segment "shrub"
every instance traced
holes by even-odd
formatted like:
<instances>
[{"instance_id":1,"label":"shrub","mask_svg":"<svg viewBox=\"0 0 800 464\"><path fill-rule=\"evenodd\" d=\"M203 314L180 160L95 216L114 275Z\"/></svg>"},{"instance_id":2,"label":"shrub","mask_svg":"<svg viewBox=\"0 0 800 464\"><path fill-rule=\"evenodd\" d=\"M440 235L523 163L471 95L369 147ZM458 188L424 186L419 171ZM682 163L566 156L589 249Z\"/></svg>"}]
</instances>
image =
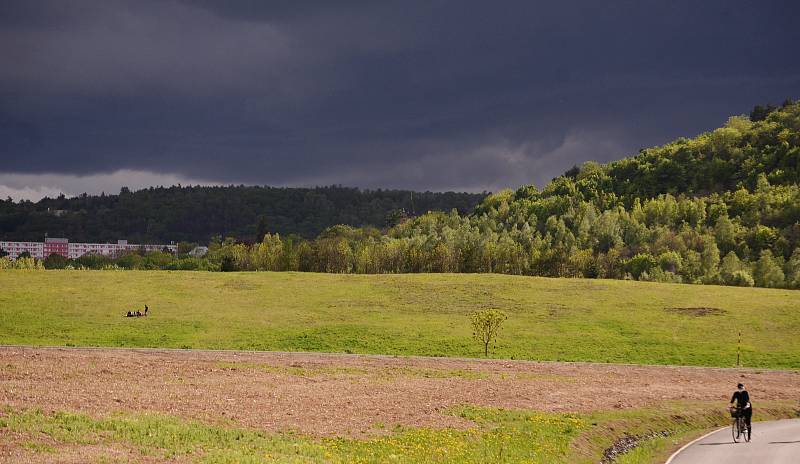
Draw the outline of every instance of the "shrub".
<instances>
[{"instance_id":1,"label":"shrub","mask_svg":"<svg viewBox=\"0 0 800 464\"><path fill-rule=\"evenodd\" d=\"M64 269L70 261L67 258L59 254L54 253L49 255L43 262L45 269Z\"/></svg>"},{"instance_id":2,"label":"shrub","mask_svg":"<svg viewBox=\"0 0 800 464\"><path fill-rule=\"evenodd\" d=\"M101 269L105 266L111 264L111 260L109 257L97 254L85 254L73 260L78 266L90 269Z\"/></svg>"},{"instance_id":3,"label":"shrub","mask_svg":"<svg viewBox=\"0 0 800 464\"><path fill-rule=\"evenodd\" d=\"M656 267L649 272L643 272L639 280L646 281L666 283L683 283L683 278L679 275L669 271L665 271L660 268Z\"/></svg>"},{"instance_id":4,"label":"shrub","mask_svg":"<svg viewBox=\"0 0 800 464\"><path fill-rule=\"evenodd\" d=\"M757 285L761 287L771 287L775 288L783 286L785 277L780 265L774 260L771 250L763 250L760 255L759 259L756 263L754 267L753 277Z\"/></svg>"},{"instance_id":5,"label":"shrub","mask_svg":"<svg viewBox=\"0 0 800 464\"><path fill-rule=\"evenodd\" d=\"M726 282L729 286L730 285L745 287L754 287L754 280L750 273L745 270L740 270L734 272Z\"/></svg>"},{"instance_id":6,"label":"shrub","mask_svg":"<svg viewBox=\"0 0 800 464\"><path fill-rule=\"evenodd\" d=\"M489 346L491 342L495 340L503 323L507 318L506 314L500 310L492 309L475 311L471 314L470 318L473 331L473 337L478 341L482 343L484 348L484 355L488 357Z\"/></svg>"},{"instance_id":7,"label":"shrub","mask_svg":"<svg viewBox=\"0 0 800 464\"><path fill-rule=\"evenodd\" d=\"M31 270L43 270L44 268L42 262L31 257L18 257L16 261L12 261L12 269Z\"/></svg>"},{"instance_id":8,"label":"shrub","mask_svg":"<svg viewBox=\"0 0 800 464\"><path fill-rule=\"evenodd\" d=\"M138 269L142 268L144 262L144 258L140 254L134 253L129 253L119 257L116 261L116 265L123 268L128 269Z\"/></svg>"},{"instance_id":9,"label":"shrub","mask_svg":"<svg viewBox=\"0 0 800 464\"><path fill-rule=\"evenodd\" d=\"M643 273L650 273L651 270L657 266L657 262L655 258L649 254L645 253L639 253L625 262L625 269L637 280L641 277Z\"/></svg>"}]
</instances>

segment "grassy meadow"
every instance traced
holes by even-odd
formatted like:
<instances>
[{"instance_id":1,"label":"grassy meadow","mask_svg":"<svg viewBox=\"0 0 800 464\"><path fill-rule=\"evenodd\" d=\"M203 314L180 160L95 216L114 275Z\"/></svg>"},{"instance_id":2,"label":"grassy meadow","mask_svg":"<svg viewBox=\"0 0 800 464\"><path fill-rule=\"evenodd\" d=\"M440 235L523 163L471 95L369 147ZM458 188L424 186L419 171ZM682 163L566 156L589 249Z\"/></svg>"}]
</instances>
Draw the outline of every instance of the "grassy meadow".
<instances>
[{"instance_id":1,"label":"grassy meadow","mask_svg":"<svg viewBox=\"0 0 800 464\"><path fill-rule=\"evenodd\" d=\"M120 413L101 418L61 411L48 413L37 409L18 411L7 409L0 411L0 429L13 433L27 456L59 456L76 447L87 460L96 463L165 460L211 464L272 462L277 463L410 463L425 462L448 463L598 463L608 448L620 437L637 437L637 448L617 456L613 463L662 463L678 443L686 441L708 429L728 424L729 418L723 410L705 404L667 403L660 408L581 414L559 414L465 406L453 409L449 413L472 421L474 426L464 430L397 427L370 438L316 438L293 433L273 433L230 426L210 425L161 414L142 414ZM792 410L791 404L761 404L760 420L788 417Z\"/></svg>"},{"instance_id":2,"label":"grassy meadow","mask_svg":"<svg viewBox=\"0 0 800 464\"><path fill-rule=\"evenodd\" d=\"M293 434L274 434L233 427L212 426L167 416L120 414L102 419L95 419L82 414L64 413L46 414L39 410L21 412L7 411L5 416L0 416L0 428L37 437L46 436L63 445L111 445L134 447L144 456L168 459L188 457L190 462L221 463L279 462L284 463L362 463L395 462L399 463L438 462L476 463L483 462L524 462L547 463L561 461L567 455L569 443L587 426L586 420L574 416L463 407L451 413L475 421L476 426L466 430L415 428L391 430L388 434L370 439L330 438L317 439ZM58 453L57 449L32 438L22 445L36 453Z\"/></svg>"},{"instance_id":3,"label":"grassy meadow","mask_svg":"<svg viewBox=\"0 0 800 464\"><path fill-rule=\"evenodd\" d=\"M498 308L509 316L491 356L516 359L726 366L735 365L737 331L742 330L742 365L751 367L800 368L800 291L601 280L561 279L471 274L348 275L300 273L217 273L154 271L0 271L0 344L132 347L150 347L306 351L473 357L482 356L481 346L471 339L468 314L476 309ZM124 318L125 311L143 308L146 303L152 310L149 318ZM714 308L708 311L673 308Z\"/></svg>"}]
</instances>

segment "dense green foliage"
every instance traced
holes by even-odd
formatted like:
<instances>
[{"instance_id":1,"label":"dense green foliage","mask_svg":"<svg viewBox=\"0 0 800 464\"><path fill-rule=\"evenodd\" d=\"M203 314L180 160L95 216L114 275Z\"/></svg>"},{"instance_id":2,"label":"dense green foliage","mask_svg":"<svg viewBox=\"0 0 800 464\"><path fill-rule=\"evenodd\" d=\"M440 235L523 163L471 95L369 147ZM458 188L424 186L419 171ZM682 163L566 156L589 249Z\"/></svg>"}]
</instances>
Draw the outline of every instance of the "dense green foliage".
<instances>
[{"instance_id":1,"label":"dense green foliage","mask_svg":"<svg viewBox=\"0 0 800 464\"><path fill-rule=\"evenodd\" d=\"M653 198L661 194L703 196L713 193L734 192L740 189L755 190L762 174L771 185L797 185L800 179L800 104L787 101L782 108L772 110L755 122L744 116L732 116L723 127L691 139L682 138L662 146L642 150L638 156L627 158L601 166L591 162L580 168L572 170L565 175L572 183L559 178L541 194L560 195L572 193L603 206L618 204L621 199L629 208L636 198Z\"/></svg>"},{"instance_id":2,"label":"dense green foliage","mask_svg":"<svg viewBox=\"0 0 800 464\"><path fill-rule=\"evenodd\" d=\"M7 257L0 257L0 270L8 269L29 270L42 270L46 268L41 261L30 257L19 257L15 260L8 259Z\"/></svg>"},{"instance_id":3,"label":"dense green foliage","mask_svg":"<svg viewBox=\"0 0 800 464\"><path fill-rule=\"evenodd\" d=\"M274 272L88 271L44 271L0 270L0 342L4 344L146 347L371 353L375 354L482 357L485 348L473 340L469 315L479 309L498 309L508 316L489 353L492 358L721 366L734 366L737 358L736 331L742 330L741 363L747 367L800 368L800 293L794 290L670 284L596 279L555 279L487 274L428 274L368 275ZM142 309L149 305L149 317L125 318L126 311Z\"/></svg>"},{"instance_id":4,"label":"dense green foliage","mask_svg":"<svg viewBox=\"0 0 800 464\"><path fill-rule=\"evenodd\" d=\"M534 186L500 192L486 198L470 216L435 211L403 222L383 233L375 229L340 226L329 228L311 242L287 240L268 233L261 243L250 246L229 241L212 243L209 259L220 264L221 270L290 270L353 273L454 272L486 272L563 277L592 277L772 287L800 288L800 104L788 104L770 111L755 123L744 117L733 117L724 127L691 139L682 139L665 146L644 150L640 155L605 165L590 163L557 178L540 191Z\"/></svg>"},{"instance_id":5,"label":"dense green foliage","mask_svg":"<svg viewBox=\"0 0 800 464\"><path fill-rule=\"evenodd\" d=\"M362 190L342 187L288 188L234 186L223 187L174 186L145 189L133 192L124 187L119 195L82 196L71 198L43 199L39 202L0 200L0 235L4 240L41 241L45 234L67 237L77 242L105 242L123 238L138 243L166 243L173 241L207 242L213 235L234 236L241 240L258 241L266 231L312 238L327 227L337 224L382 227L393 224L407 213L457 209L462 212L470 212L486 194L418 192L398 190Z\"/></svg>"},{"instance_id":6,"label":"dense green foliage","mask_svg":"<svg viewBox=\"0 0 800 464\"><path fill-rule=\"evenodd\" d=\"M749 119L743 116L731 117L725 126L692 139L681 139L663 146L643 150L639 155L604 165L589 162L558 177L541 190L532 185L487 196L470 214L437 211L411 218L394 217L396 224L386 229L337 225L325 228L313 241L279 234L273 222L256 243L218 236L211 241L209 255L201 259L187 257L188 243L176 257L167 255L129 256L118 259L84 258L78 263L54 263L51 267L112 267L154 269L260 270L353 273L465 272L496 273L561 277L590 277L747 286L800 288L800 103L787 102L781 107L756 108ZM474 197L445 194L448 198L466 202ZM149 190L130 195L149 195ZM114 201L125 202L125 194Z\"/></svg>"}]
</instances>

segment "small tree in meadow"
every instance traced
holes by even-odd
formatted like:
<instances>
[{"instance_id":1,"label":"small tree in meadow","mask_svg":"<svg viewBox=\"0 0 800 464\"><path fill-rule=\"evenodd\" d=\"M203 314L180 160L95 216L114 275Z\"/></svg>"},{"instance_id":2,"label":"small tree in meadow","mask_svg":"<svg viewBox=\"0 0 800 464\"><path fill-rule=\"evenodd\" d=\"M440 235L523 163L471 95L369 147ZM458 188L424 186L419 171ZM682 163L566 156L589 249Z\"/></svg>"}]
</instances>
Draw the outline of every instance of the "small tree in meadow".
<instances>
[{"instance_id":1,"label":"small tree in meadow","mask_svg":"<svg viewBox=\"0 0 800 464\"><path fill-rule=\"evenodd\" d=\"M473 312L470 317L474 338L483 344L485 356L488 356L489 346L491 342L495 340L503 323L507 319L507 315L502 311L494 309L482 310Z\"/></svg>"}]
</instances>

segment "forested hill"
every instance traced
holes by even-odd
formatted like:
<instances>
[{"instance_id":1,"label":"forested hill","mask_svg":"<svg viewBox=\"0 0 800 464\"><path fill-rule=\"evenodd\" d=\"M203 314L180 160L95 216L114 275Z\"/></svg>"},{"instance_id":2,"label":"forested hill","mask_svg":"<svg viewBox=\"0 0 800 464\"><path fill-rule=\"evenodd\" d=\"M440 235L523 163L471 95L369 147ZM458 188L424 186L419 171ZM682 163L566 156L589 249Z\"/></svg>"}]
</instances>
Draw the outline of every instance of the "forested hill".
<instances>
[{"instance_id":1,"label":"forested hill","mask_svg":"<svg viewBox=\"0 0 800 464\"><path fill-rule=\"evenodd\" d=\"M71 263L52 258L44 266L105 268L305 271L347 273L478 272L565 277L577 277L794 288L800 288L800 103L788 103L779 108L758 108L748 117L731 117L725 126L700 136L641 151L640 155L603 165L589 162L558 177L540 190L531 185L486 196L474 210L470 208L481 196L461 194L415 194L415 211L439 210L403 220L395 215L386 223L387 212L410 208L410 192L361 192L349 189L283 190L242 187L228 188L153 189L111 197L48 200L35 205L0 204L0 218L23 219L13 230L43 232L48 225L60 223L45 208L68 210L59 219L69 237L85 237L88 230L136 238L139 231L146 231L146 236L194 240L209 233L249 237L261 236L256 230L270 230L258 244L238 243L234 240L212 240L206 258L159 253L126 255L115 260L87 255ZM300 232L309 237L333 223L393 225L382 231L341 225L327 228L311 240L287 239L285 232ZM31 260L14 266L36 266ZM0 257L0 267L13 265Z\"/></svg>"},{"instance_id":2,"label":"forested hill","mask_svg":"<svg viewBox=\"0 0 800 464\"><path fill-rule=\"evenodd\" d=\"M791 185L800 183L800 104L786 100L782 107L758 106L748 116L734 116L722 127L694 138L680 138L666 145L641 150L639 155L602 165L591 162L575 167L547 186L542 194L547 195L577 194L584 199L601 199L610 205L621 199L629 207L637 197L641 200L655 197L660 194L699 196L736 190L741 188L752 190L756 188L759 176L763 174L771 185ZM525 186L518 193L518 197L524 197L537 189Z\"/></svg>"},{"instance_id":3,"label":"forested hill","mask_svg":"<svg viewBox=\"0 0 800 464\"><path fill-rule=\"evenodd\" d=\"M74 241L107 241L122 238L141 243L161 243L168 240L207 243L213 235L232 236L245 241L259 239L267 231L284 235L294 234L307 238L313 238L326 228L337 224L382 227L391 226L405 214L457 210L463 213L470 213L487 194L418 192L399 190L362 190L342 187L282 188L243 186L211 187L191 186L187 187L173 186L146 189L132 192L124 187L119 195L81 196L73 198L44 199L35 203L0 200L0 237L7 240L41 240L46 232L51 236L64 236Z\"/></svg>"},{"instance_id":4,"label":"forested hill","mask_svg":"<svg viewBox=\"0 0 800 464\"><path fill-rule=\"evenodd\" d=\"M578 276L774 287L800 288L800 103L787 102L780 108L756 108L750 116L731 117L723 127L690 139L683 138L663 146L643 150L639 155L603 165L589 162L553 180L541 190L531 185L490 195L469 218L426 216L397 229L393 235L411 237L433 230L456 243L463 241L453 230L468 232L482 242L469 248L480 250L466 267L498 272L556 276Z\"/></svg>"}]
</instances>

